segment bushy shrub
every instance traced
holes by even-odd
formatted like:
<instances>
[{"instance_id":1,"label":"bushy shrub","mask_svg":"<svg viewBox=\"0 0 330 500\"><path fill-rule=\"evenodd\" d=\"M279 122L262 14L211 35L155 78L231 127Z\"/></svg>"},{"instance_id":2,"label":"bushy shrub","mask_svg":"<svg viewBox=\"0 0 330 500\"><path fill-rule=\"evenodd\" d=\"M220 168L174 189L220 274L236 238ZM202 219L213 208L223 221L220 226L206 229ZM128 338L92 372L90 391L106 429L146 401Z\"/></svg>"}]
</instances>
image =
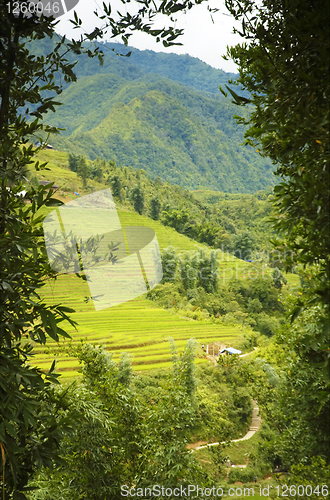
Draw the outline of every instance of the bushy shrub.
<instances>
[{"instance_id":1,"label":"bushy shrub","mask_svg":"<svg viewBox=\"0 0 330 500\"><path fill-rule=\"evenodd\" d=\"M239 481L240 482L245 483L254 481L255 476L257 476L257 471L250 467L242 468L236 467L234 468L232 467L229 472L228 479L228 484L232 484Z\"/></svg>"},{"instance_id":2,"label":"bushy shrub","mask_svg":"<svg viewBox=\"0 0 330 500\"><path fill-rule=\"evenodd\" d=\"M161 307L171 309L169 308L174 308L183 307L187 304L187 300L180 292L180 286L176 284L172 283L165 283L157 286L153 289L148 292L147 298L156 302Z\"/></svg>"},{"instance_id":3,"label":"bushy shrub","mask_svg":"<svg viewBox=\"0 0 330 500\"><path fill-rule=\"evenodd\" d=\"M256 327L259 332L265 335L270 336L274 335L278 329L279 327L279 323L277 319L273 317L268 316L266 313L262 312L260 314L256 314L254 317L256 321L257 325Z\"/></svg>"}]
</instances>

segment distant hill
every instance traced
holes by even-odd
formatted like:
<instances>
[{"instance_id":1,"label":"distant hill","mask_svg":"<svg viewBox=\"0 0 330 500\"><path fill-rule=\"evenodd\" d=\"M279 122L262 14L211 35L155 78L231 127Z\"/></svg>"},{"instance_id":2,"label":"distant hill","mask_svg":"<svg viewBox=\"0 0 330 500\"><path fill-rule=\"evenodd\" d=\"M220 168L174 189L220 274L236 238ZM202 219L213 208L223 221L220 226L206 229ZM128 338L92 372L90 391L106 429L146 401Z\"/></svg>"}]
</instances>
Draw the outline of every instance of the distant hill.
<instances>
[{"instance_id":1,"label":"distant hill","mask_svg":"<svg viewBox=\"0 0 330 500\"><path fill-rule=\"evenodd\" d=\"M141 50L118 43L103 43L98 45L104 54L104 61L101 67L97 58L91 59L84 55L78 56L68 53L66 57L69 62L78 62L74 69L78 78L100 74L115 74L129 81L137 80L153 73L197 90L212 93L223 99L222 95L219 90L219 85L223 86L228 83L228 79L234 78L238 75L232 73L228 73L210 66L197 58L187 55L179 55L171 53L160 53L149 50ZM31 52L37 55L49 53L56 44L56 38L29 42ZM123 57L116 54L125 54L131 53L130 57ZM67 84L62 80L61 82L66 89Z\"/></svg>"},{"instance_id":2,"label":"distant hill","mask_svg":"<svg viewBox=\"0 0 330 500\"><path fill-rule=\"evenodd\" d=\"M50 141L54 146L64 151L82 154L93 159L98 156L125 165L144 169L153 179L157 176L190 189L207 188L229 192L254 192L274 184L273 168L269 161L262 158L250 147L242 147L244 128L237 125L232 117L238 110L229 100L222 97L218 89L219 84L225 85L229 75L187 55L162 54L134 49L130 58L116 56L110 49L125 52L127 48L118 44L107 44L103 47L106 61L103 66L84 56L79 59L75 69L79 81L66 87L61 96L62 106L53 114L46 121L67 130ZM48 49L39 45L38 51Z\"/></svg>"},{"instance_id":3,"label":"distant hill","mask_svg":"<svg viewBox=\"0 0 330 500\"><path fill-rule=\"evenodd\" d=\"M141 50L116 43L105 43L100 46L105 54L104 65L100 68L96 59L91 65L89 60L83 64L79 64L78 75L91 75L97 73L104 73L113 72L114 64L116 68L116 73L127 79L134 79L142 77L144 73L153 73L190 87L196 90L217 94L219 98L223 98L219 90L219 85L223 86L228 83L228 79L234 79L238 76L233 73L227 73L222 70L214 68L197 58L187 55L179 55L171 53L156 52L149 50ZM130 57L118 57L115 53L126 54L131 52Z\"/></svg>"}]
</instances>

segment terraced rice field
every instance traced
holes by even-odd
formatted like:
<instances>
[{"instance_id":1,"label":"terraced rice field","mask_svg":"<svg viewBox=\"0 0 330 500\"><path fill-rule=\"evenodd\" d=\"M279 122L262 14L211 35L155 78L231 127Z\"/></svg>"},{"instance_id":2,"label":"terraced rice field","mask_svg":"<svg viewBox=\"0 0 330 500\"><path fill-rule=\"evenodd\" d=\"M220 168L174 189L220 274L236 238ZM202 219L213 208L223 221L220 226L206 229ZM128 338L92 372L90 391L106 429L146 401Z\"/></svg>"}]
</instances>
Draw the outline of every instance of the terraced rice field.
<instances>
[{"instance_id":1,"label":"terraced rice field","mask_svg":"<svg viewBox=\"0 0 330 500\"><path fill-rule=\"evenodd\" d=\"M48 303L62 303L76 310L71 316L78 324L76 331L69 324L64 326L66 330L72 337L72 344L79 343L81 339L98 344L102 344L113 353L114 359L118 359L122 352L126 352L132 355L133 368L137 370L148 369L169 365L171 357L169 345L167 338L172 337L175 341L179 352L183 350L186 342L189 338L193 337L202 343L207 343L218 340L228 344L233 344L240 333L236 328L204 322L198 322L181 317L170 311L154 307L153 303L142 297L117 306L99 311L95 311L91 300L87 304L83 299L89 295L88 285L74 275L62 275L53 284L44 286L42 295ZM54 342L47 342L46 346L36 346L35 362L42 368L48 370L55 355L58 361L57 368L64 376L71 377L78 368L78 364L75 359L67 357L60 349L65 345L67 341L62 341L59 346ZM197 362L204 362L201 357Z\"/></svg>"},{"instance_id":2,"label":"terraced rice field","mask_svg":"<svg viewBox=\"0 0 330 500\"><path fill-rule=\"evenodd\" d=\"M242 334L237 328L204 322L198 322L185 318L181 318L173 312L155 307L153 303L142 297L120 305L99 311L95 311L92 301L86 302L83 298L91 296L87 283L79 279L74 275L61 275L55 282L44 287L42 294L47 303L60 303L76 310L71 316L78 324L76 331L69 325L61 325L72 337L73 345L83 339L91 343L104 344L117 360L122 352L131 353L134 369L141 370L169 366L171 357L169 345L166 339L171 336L175 341L179 351L183 349L187 340L192 337L205 344L216 340L235 347L235 340ZM123 227L134 226L146 226L155 230L161 250L171 245L179 252L196 250L201 247L208 251L207 245L200 244L180 234L170 227L165 227L159 222L124 209L118 209L119 218ZM63 350L65 342L61 342L59 347L55 342L47 342L46 346L36 346L34 363L47 371L55 356L57 360L57 369L65 377L75 376L79 367L76 359L68 357ZM226 282L232 278L254 278L261 275L267 275L270 270L266 267L256 266L219 251L218 257L219 263L220 283ZM61 186L64 183L77 185L77 176L72 172L62 168L67 159L65 153L42 152L40 159L45 161L52 159L50 166L52 171L51 178ZM95 190L105 188L95 184ZM196 362L204 362L201 356Z\"/></svg>"},{"instance_id":3,"label":"terraced rice field","mask_svg":"<svg viewBox=\"0 0 330 500\"><path fill-rule=\"evenodd\" d=\"M142 297L111 308L95 311L92 301L86 302L85 298L91 297L87 283L73 275L60 275L56 281L48 284L43 288L42 295L47 303L61 303L77 311L70 316L78 323L76 331L69 324L64 327L71 336L74 344L83 339L89 342L105 345L107 349L113 353L114 359L118 359L122 352L131 353L134 370L144 370L159 367L169 366L171 357L169 345L166 339L171 336L175 341L179 351L183 349L187 340L192 337L205 344L214 341L220 341L228 345L235 346L235 340L242 334L237 328L181 318L173 312L155 307L153 303ZM165 227L158 222L131 212L118 210L122 226L148 226L155 230L161 249L170 245L176 247L178 251L187 251L206 246L198 244L169 227ZM36 346L35 364L46 370L49 368L55 356L57 360L57 369L66 377L75 376L79 367L77 360L69 357L61 350L55 342L48 342L46 346ZM252 279L258 275L268 274L270 270L266 267L258 267L238 259L231 255L219 252L220 282L225 282L233 277ZM197 358L197 362L203 362L204 358Z\"/></svg>"}]
</instances>

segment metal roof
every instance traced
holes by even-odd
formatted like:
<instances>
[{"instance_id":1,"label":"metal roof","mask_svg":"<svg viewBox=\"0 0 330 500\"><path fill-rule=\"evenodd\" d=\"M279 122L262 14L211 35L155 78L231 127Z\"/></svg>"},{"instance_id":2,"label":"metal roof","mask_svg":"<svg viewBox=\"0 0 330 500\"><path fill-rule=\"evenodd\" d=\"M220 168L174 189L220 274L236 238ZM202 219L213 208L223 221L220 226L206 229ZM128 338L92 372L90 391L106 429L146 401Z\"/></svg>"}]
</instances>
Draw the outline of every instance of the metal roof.
<instances>
[{"instance_id":1,"label":"metal roof","mask_svg":"<svg viewBox=\"0 0 330 500\"><path fill-rule=\"evenodd\" d=\"M221 351L221 353L222 353L226 351L231 354L240 354L243 352L234 348L228 347L230 348L226 348Z\"/></svg>"}]
</instances>

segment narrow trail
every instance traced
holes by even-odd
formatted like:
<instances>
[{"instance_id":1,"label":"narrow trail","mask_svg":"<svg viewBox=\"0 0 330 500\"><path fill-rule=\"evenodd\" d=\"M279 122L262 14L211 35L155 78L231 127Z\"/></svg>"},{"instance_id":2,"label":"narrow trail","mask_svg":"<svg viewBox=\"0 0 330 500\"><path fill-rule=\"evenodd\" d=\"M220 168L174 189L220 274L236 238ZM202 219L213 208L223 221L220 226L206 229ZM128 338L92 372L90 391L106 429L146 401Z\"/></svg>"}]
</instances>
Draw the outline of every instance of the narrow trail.
<instances>
[{"instance_id":1,"label":"narrow trail","mask_svg":"<svg viewBox=\"0 0 330 500\"><path fill-rule=\"evenodd\" d=\"M251 354L256 350L258 349L257 347L253 347L253 351L251 351L247 353L239 355L240 358L247 356Z\"/></svg>"},{"instance_id":2,"label":"narrow trail","mask_svg":"<svg viewBox=\"0 0 330 500\"><path fill-rule=\"evenodd\" d=\"M259 408L256 401L252 400L254 405L252 415L252 419L248 432L241 438L231 440L231 442L237 442L247 440L251 438L259 429L261 424L261 418L259 414ZM191 451L192 453L196 450L207 448L211 446L215 446L226 442L224 441L222 442L211 443L195 447L192 444Z\"/></svg>"},{"instance_id":3,"label":"narrow trail","mask_svg":"<svg viewBox=\"0 0 330 500\"><path fill-rule=\"evenodd\" d=\"M231 442L237 442L247 440L251 438L259 429L261 425L261 418L259 414L259 408L257 402L253 399L253 405L252 418L251 423L249 429L245 435L241 438L231 440ZM225 441L221 441L223 442L218 442L200 445L201 446L196 446L198 443L188 445L187 448L189 448L192 453L196 450L207 448L211 446L214 446L225 443ZM239 357L244 357L254 352L259 348L253 346L253 351L247 352L249 353L239 355ZM214 356L208 355L207 358L211 361L217 366L217 361ZM246 467L246 465L237 465L237 467Z\"/></svg>"}]
</instances>

